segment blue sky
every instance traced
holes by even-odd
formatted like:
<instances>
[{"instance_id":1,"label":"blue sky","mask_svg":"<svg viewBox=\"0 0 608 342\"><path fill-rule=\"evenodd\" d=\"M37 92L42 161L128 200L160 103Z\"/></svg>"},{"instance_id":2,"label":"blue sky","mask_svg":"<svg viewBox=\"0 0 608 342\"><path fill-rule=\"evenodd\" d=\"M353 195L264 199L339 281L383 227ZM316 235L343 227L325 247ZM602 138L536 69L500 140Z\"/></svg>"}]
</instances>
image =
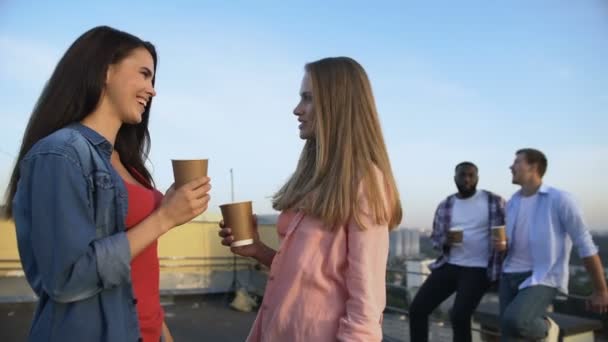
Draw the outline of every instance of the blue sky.
<instances>
[{"instance_id":1,"label":"blue sky","mask_svg":"<svg viewBox=\"0 0 608 342\"><path fill-rule=\"evenodd\" d=\"M97 25L110 25L152 41L158 49L157 96L153 104L151 123L152 144L151 167L158 187L165 190L172 181L170 158L209 157L213 187L211 211L230 199L229 168L234 168L237 200L253 200L257 213L271 213L269 198L293 171L302 146L292 111L297 102L304 63L324 57L343 55L355 58L366 68L371 80L405 211L404 226L429 228L434 210L440 200L453 191L453 165L463 160L472 160L480 167L480 186L509 197L517 188L510 183L509 167L516 149L531 146L545 151L550 161L546 182L572 192L583 207L590 228L608 230L608 211L604 200L608 192L608 67L608 5L601 1L463 1L409 2L317 1L299 2L273 1L72 2L62 1L44 2L0 0L0 119L3 129L0 138L0 188L5 186L29 113L63 51L83 32Z\"/></svg>"}]
</instances>

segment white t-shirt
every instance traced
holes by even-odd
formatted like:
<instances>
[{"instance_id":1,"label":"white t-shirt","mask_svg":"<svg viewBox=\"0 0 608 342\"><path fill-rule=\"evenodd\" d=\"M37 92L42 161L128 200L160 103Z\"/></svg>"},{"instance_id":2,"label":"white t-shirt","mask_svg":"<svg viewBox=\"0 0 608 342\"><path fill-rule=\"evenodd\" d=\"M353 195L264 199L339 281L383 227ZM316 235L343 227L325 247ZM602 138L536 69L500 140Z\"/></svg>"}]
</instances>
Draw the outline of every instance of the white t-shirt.
<instances>
[{"instance_id":1,"label":"white t-shirt","mask_svg":"<svg viewBox=\"0 0 608 342\"><path fill-rule=\"evenodd\" d=\"M538 195L536 194L527 198L522 196L515 224L513 235L513 240L511 243L503 272L508 273L520 273L532 271L533 267L533 263L529 249L529 232L531 228L531 222L536 206Z\"/></svg>"},{"instance_id":2,"label":"white t-shirt","mask_svg":"<svg viewBox=\"0 0 608 342\"><path fill-rule=\"evenodd\" d=\"M472 197L465 199L455 198L452 210L452 216L451 227L457 227L463 230L463 244L451 246L449 256L448 263L461 266L470 267L487 267L489 258L490 248L490 244L488 194L483 191L477 191Z\"/></svg>"}]
</instances>

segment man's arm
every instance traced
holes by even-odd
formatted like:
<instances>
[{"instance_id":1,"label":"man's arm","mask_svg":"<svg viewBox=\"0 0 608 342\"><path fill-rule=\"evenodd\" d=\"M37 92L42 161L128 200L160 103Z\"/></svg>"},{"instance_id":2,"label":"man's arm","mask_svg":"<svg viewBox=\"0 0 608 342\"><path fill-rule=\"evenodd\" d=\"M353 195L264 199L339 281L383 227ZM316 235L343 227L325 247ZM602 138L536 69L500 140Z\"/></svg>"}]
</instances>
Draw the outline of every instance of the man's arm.
<instances>
[{"instance_id":1,"label":"man's arm","mask_svg":"<svg viewBox=\"0 0 608 342\"><path fill-rule=\"evenodd\" d=\"M564 193L561 197L560 218L568 234L577 248L580 256L584 262L584 264L592 279L593 288L593 292L587 303L587 309L601 313L608 312L608 290L601 261L598 254L598 250L586 225L583 218L582 211L574 200L571 195Z\"/></svg>"},{"instance_id":2,"label":"man's arm","mask_svg":"<svg viewBox=\"0 0 608 342\"><path fill-rule=\"evenodd\" d=\"M602 314L608 312L608 289L605 278L604 272L601 261L598 254L596 254L583 259L585 267L591 277L593 286L593 292L587 303L587 309L597 312Z\"/></svg>"}]
</instances>

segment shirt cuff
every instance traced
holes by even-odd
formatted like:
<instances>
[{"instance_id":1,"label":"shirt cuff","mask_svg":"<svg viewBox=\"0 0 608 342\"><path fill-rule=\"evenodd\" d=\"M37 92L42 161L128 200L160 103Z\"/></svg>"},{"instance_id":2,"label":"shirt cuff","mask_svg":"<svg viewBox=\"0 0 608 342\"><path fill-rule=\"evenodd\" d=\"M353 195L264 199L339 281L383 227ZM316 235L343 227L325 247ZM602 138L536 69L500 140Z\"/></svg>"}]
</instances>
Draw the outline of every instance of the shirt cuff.
<instances>
[{"instance_id":1,"label":"shirt cuff","mask_svg":"<svg viewBox=\"0 0 608 342\"><path fill-rule=\"evenodd\" d=\"M98 271L102 283L102 287L107 289L115 287L127 281L130 281L130 273L131 269L130 265L131 259L131 255L130 248L126 233L122 232L93 242L96 256Z\"/></svg>"}]
</instances>

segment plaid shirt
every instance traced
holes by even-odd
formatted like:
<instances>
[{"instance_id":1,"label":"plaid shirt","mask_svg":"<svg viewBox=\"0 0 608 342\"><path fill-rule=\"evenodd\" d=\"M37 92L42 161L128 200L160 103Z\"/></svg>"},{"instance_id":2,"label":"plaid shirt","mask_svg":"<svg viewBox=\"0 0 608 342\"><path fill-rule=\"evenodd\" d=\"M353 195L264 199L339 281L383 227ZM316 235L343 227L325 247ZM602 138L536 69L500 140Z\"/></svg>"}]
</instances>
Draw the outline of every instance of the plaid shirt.
<instances>
[{"instance_id":1,"label":"plaid shirt","mask_svg":"<svg viewBox=\"0 0 608 342\"><path fill-rule=\"evenodd\" d=\"M434 248L442 252L438 259L428 267L432 270L436 269L447 263L449 254L450 247L447 243L448 232L451 226L453 205L457 194L453 194L440 203L436 211L431 236L431 240ZM489 221L488 229L491 230L491 226L505 225L505 202L503 198L489 191L483 190L488 195ZM492 281L497 281L502 270L502 263L505 256L505 252L498 252L494 250L491 238L488 242L491 251L487 269L488 278Z\"/></svg>"}]
</instances>

